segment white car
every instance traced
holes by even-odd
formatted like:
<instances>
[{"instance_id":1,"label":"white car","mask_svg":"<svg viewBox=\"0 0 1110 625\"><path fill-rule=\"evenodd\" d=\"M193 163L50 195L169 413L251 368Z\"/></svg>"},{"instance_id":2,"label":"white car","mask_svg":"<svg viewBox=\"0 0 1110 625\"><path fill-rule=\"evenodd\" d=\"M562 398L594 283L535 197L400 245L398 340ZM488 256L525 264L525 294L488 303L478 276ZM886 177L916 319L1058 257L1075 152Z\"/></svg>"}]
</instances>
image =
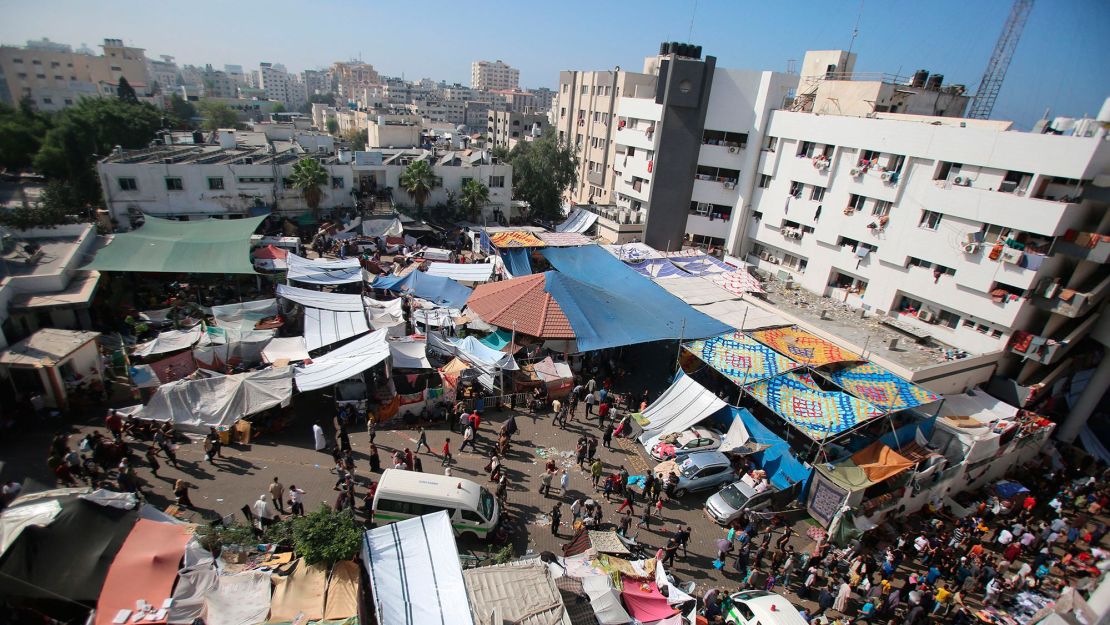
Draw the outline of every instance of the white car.
<instances>
[{"instance_id":1,"label":"white car","mask_svg":"<svg viewBox=\"0 0 1110 625\"><path fill-rule=\"evenodd\" d=\"M808 625L797 609L790 601L778 594L763 590L749 590L731 594L732 606L726 616L726 623L730 625Z\"/></svg>"},{"instance_id":2,"label":"white car","mask_svg":"<svg viewBox=\"0 0 1110 625\"><path fill-rule=\"evenodd\" d=\"M657 461L671 460L693 452L712 451L719 449L723 437L721 432L710 428L702 427L692 427L682 432L663 436L653 447L650 451L650 456Z\"/></svg>"}]
</instances>

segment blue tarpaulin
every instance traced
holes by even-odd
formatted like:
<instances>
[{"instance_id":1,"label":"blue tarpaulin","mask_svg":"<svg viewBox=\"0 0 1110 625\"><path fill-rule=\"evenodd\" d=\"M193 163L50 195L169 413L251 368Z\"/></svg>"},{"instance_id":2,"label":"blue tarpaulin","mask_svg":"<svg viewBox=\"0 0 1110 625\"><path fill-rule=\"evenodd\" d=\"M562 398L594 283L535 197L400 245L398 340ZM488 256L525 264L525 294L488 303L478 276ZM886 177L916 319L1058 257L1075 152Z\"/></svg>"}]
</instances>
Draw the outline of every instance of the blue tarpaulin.
<instances>
[{"instance_id":1,"label":"blue tarpaulin","mask_svg":"<svg viewBox=\"0 0 1110 625\"><path fill-rule=\"evenodd\" d=\"M546 290L554 296L566 314L577 336L578 347L584 350L661 340L703 338L729 332L732 328L696 310L596 245L568 248L544 248L541 253L559 271L547 273Z\"/></svg>"},{"instance_id":2,"label":"blue tarpaulin","mask_svg":"<svg viewBox=\"0 0 1110 625\"><path fill-rule=\"evenodd\" d=\"M766 449L751 456L758 466L767 472L769 480L777 487L781 489L789 488L792 482L802 484L800 495L804 494L813 471L795 458L788 443L765 426L747 409L732 407L734 418L740 418L753 442L771 446Z\"/></svg>"},{"instance_id":3,"label":"blue tarpaulin","mask_svg":"<svg viewBox=\"0 0 1110 625\"><path fill-rule=\"evenodd\" d=\"M405 293L410 293L417 297L427 300L438 305L459 309L463 308L472 290L449 278L430 275L424 272L417 270L405 276L386 276L378 277L372 284L373 288Z\"/></svg>"},{"instance_id":4,"label":"blue tarpaulin","mask_svg":"<svg viewBox=\"0 0 1110 625\"><path fill-rule=\"evenodd\" d=\"M493 250L493 246L488 234L485 229L480 230L479 244L480 250L488 254Z\"/></svg>"},{"instance_id":5,"label":"blue tarpaulin","mask_svg":"<svg viewBox=\"0 0 1110 625\"><path fill-rule=\"evenodd\" d=\"M513 277L521 277L533 274L530 261L531 248L509 248L500 250L501 257L505 264L506 268Z\"/></svg>"}]
</instances>

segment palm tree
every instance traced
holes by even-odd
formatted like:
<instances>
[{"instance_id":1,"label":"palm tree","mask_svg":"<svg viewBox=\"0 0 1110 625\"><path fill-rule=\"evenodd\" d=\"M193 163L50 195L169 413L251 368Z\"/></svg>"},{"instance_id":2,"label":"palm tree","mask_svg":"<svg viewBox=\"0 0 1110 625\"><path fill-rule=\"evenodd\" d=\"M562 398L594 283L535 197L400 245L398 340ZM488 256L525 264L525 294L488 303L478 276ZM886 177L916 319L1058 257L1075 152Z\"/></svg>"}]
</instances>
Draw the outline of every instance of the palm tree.
<instances>
[{"instance_id":1,"label":"palm tree","mask_svg":"<svg viewBox=\"0 0 1110 625\"><path fill-rule=\"evenodd\" d=\"M291 180L293 187L300 190L308 206L315 216L324 195L320 188L327 183L329 174L314 158L304 158L293 165Z\"/></svg>"},{"instance_id":2,"label":"palm tree","mask_svg":"<svg viewBox=\"0 0 1110 625\"><path fill-rule=\"evenodd\" d=\"M488 187L475 179L468 179L461 188L461 203L465 211L466 216L474 222L478 222L481 216L481 210L485 205L489 203L490 196Z\"/></svg>"},{"instance_id":3,"label":"palm tree","mask_svg":"<svg viewBox=\"0 0 1110 625\"><path fill-rule=\"evenodd\" d=\"M422 160L414 162L406 168L399 178L399 184L413 199L418 207L419 214L422 215L424 206L428 199L436 182L434 173L427 161Z\"/></svg>"}]
</instances>

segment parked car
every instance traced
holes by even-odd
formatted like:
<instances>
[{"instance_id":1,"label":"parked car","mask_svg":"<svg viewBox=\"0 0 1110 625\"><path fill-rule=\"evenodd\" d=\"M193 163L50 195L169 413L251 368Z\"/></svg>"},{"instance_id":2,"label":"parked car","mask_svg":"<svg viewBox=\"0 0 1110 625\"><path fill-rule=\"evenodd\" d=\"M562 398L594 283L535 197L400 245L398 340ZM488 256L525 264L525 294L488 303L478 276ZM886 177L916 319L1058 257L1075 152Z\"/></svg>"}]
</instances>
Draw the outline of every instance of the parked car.
<instances>
[{"instance_id":1,"label":"parked car","mask_svg":"<svg viewBox=\"0 0 1110 625\"><path fill-rule=\"evenodd\" d=\"M775 593L763 590L749 590L735 593L731 595L732 605L726 616L726 622L730 625L806 625L806 621L795 606L784 597Z\"/></svg>"},{"instance_id":2,"label":"parked car","mask_svg":"<svg viewBox=\"0 0 1110 625\"><path fill-rule=\"evenodd\" d=\"M655 460L660 462L682 457L694 452L709 451L716 450L720 447L723 435L719 431L709 428L696 426L679 433L664 435L653 447L650 451L650 456Z\"/></svg>"},{"instance_id":3,"label":"parked car","mask_svg":"<svg viewBox=\"0 0 1110 625\"><path fill-rule=\"evenodd\" d=\"M657 478L666 481L673 470L678 476L678 482L673 492L673 497L680 498L689 492L714 489L739 477L733 468L730 458L721 452L710 451L687 454L680 464L676 459L658 464L653 471Z\"/></svg>"},{"instance_id":4,"label":"parked car","mask_svg":"<svg viewBox=\"0 0 1110 625\"><path fill-rule=\"evenodd\" d=\"M778 491L773 485L761 492L757 492L757 484L748 474L742 478L726 486L707 500L705 506L706 513L718 524L727 526L744 512L769 509Z\"/></svg>"}]
</instances>

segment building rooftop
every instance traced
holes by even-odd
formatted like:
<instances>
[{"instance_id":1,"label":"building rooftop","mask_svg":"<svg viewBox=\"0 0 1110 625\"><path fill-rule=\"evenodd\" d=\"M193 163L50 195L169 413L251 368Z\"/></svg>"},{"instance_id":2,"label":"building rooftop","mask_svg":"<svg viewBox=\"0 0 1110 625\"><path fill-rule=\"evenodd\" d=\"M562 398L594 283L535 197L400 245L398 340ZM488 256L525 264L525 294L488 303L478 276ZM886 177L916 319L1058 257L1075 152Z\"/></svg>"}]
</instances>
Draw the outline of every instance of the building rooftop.
<instances>
[{"instance_id":1,"label":"building rooftop","mask_svg":"<svg viewBox=\"0 0 1110 625\"><path fill-rule=\"evenodd\" d=\"M55 328L45 328L39 330L26 339L0 352L0 364L30 367L50 366L65 358L85 344L97 338L101 334L97 332L68 330Z\"/></svg>"},{"instance_id":2,"label":"building rooftop","mask_svg":"<svg viewBox=\"0 0 1110 625\"><path fill-rule=\"evenodd\" d=\"M19 236L18 232L12 235L16 243L13 249L0 257L3 267L2 277L32 276L56 274L65 269L71 256L75 252L80 241L78 236L26 239ZM39 245L37 251L28 250L28 245Z\"/></svg>"}]
</instances>

